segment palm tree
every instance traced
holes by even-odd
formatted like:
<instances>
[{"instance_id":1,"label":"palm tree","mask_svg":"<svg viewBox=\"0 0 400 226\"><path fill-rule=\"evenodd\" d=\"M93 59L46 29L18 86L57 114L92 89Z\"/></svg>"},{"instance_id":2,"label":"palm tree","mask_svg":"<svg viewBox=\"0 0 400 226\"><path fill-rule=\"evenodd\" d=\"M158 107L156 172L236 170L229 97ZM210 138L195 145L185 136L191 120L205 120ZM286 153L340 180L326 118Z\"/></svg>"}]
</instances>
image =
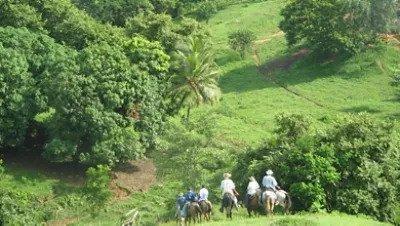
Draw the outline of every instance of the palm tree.
<instances>
[{"instance_id":1,"label":"palm tree","mask_svg":"<svg viewBox=\"0 0 400 226\"><path fill-rule=\"evenodd\" d=\"M186 121L189 122L190 112L192 108L204 103L212 103L218 101L221 95L221 92L217 81L219 74L216 63L214 61L213 55L208 42L203 37L195 37L189 39L187 50L182 50L178 52L178 54L182 61L182 67L181 69L172 80L173 86L172 85L171 95L172 99L181 107L187 107Z\"/></svg>"}]
</instances>

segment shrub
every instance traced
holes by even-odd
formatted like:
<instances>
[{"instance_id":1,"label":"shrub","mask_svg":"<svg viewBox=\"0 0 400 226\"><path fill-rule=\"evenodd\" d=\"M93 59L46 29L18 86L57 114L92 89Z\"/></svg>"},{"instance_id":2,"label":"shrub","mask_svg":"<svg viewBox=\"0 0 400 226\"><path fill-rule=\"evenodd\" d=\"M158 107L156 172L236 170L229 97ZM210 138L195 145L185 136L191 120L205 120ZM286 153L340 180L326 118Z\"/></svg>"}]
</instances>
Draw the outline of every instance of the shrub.
<instances>
[{"instance_id":1,"label":"shrub","mask_svg":"<svg viewBox=\"0 0 400 226\"><path fill-rule=\"evenodd\" d=\"M205 1L201 3L200 3L197 10L195 11L195 15L198 20L201 21L206 21L208 24L209 19L215 14L217 13L217 5L212 1Z\"/></svg>"},{"instance_id":2,"label":"shrub","mask_svg":"<svg viewBox=\"0 0 400 226\"><path fill-rule=\"evenodd\" d=\"M44 210L44 209L40 202L38 197L33 194L25 192L18 191L14 191L9 189L2 188L0 191L0 225L30 225L34 223L38 223L43 222L50 213Z\"/></svg>"},{"instance_id":3,"label":"shrub","mask_svg":"<svg viewBox=\"0 0 400 226\"><path fill-rule=\"evenodd\" d=\"M393 123L375 121L366 115L360 114L343 118L337 121L328 129L313 133L308 129L309 125L301 115L283 115L277 117L278 122L277 137L270 140L261 147L242 154L238 157L238 163L234 171L234 175L243 189L247 186L246 176L255 175L261 179L266 169L270 168L274 170L279 183L291 193L295 210L304 210L317 211L321 208L332 210L338 210L353 214L364 214L371 215L383 221L394 221L396 215L395 208L399 200L398 193L400 174L400 150L399 135L395 132Z\"/></svg>"},{"instance_id":4,"label":"shrub","mask_svg":"<svg viewBox=\"0 0 400 226\"><path fill-rule=\"evenodd\" d=\"M231 48L239 53L242 59L244 59L246 52L251 49L252 46L256 38L255 34L251 31L246 29L241 29L243 30L238 30L232 33L228 36L229 41L228 41Z\"/></svg>"},{"instance_id":5,"label":"shrub","mask_svg":"<svg viewBox=\"0 0 400 226\"><path fill-rule=\"evenodd\" d=\"M112 194L109 188L110 178L110 169L108 166L104 165L99 165L95 167L90 167L86 172L86 180L85 189L86 193L94 203L96 205L102 205L106 203L108 201Z\"/></svg>"}]
</instances>

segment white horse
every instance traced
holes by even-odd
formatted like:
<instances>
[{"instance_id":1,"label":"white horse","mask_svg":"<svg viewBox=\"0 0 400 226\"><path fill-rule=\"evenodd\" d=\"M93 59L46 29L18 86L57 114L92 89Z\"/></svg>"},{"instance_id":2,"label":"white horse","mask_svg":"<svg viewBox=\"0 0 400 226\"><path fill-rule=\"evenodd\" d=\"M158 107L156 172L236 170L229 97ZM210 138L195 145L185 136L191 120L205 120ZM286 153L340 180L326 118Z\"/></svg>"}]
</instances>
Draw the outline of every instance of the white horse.
<instances>
[{"instance_id":1,"label":"white horse","mask_svg":"<svg viewBox=\"0 0 400 226\"><path fill-rule=\"evenodd\" d=\"M282 190L278 190L275 192L267 189L267 190L263 192L262 196L262 200L263 206L265 210L268 215L273 214L274 209L275 205L281 205L285 210L285 214L288 214L292 204L291 199L289 195L286 191Z\"/></svg>"}]
</instances>

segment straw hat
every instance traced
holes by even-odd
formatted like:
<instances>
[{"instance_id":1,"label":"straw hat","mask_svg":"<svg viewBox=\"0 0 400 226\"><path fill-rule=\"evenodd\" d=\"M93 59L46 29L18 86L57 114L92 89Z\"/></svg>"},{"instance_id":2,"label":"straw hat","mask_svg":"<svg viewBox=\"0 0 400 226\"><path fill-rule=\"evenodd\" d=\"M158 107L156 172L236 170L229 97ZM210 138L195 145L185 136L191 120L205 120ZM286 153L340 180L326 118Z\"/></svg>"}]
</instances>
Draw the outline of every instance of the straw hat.
<instances>
[{"instance_id":1,"label":"straw hat","mask_svg":"<svg viewBox=\"0 0 400 226\"><path fill-rule=\"evenodd\" d=\"M223 177L226 179L231 177L231 174L229 173L225 173L224 172Z\"/></svg>"},{"instance_id":2,"label":"straw hat","mask_svg":"<svg viewBox=\"0 0 400 226\"><path fill-rule=\"evenodd\" d=\"M250 179L248 180L252 181L256 181L254 177L255 176L252 176L248 178Z\"/></svg>"}]
</instances>

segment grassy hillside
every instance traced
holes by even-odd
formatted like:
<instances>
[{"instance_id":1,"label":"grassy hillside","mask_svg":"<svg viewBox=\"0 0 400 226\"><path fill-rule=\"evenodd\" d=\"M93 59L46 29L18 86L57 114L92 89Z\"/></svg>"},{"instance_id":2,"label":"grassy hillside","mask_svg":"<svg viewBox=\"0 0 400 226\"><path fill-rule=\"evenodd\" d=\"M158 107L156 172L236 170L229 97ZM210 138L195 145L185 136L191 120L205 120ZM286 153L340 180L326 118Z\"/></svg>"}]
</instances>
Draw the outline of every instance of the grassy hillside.
<instances>
[{"instance_id":1,"label":"grassy hillside","mask_svg":"<svg viewBox=\"0 0 400 226\"><path fill-rule=\"evenodd\" d=\"M249 219L248 217L244 216L237 217L232 220L226 220L211 222L203 223L198 225L211 226L237 226L241 225L252 226L314 226L377 226L391 225L375 221L366 217L361 217L352 216L341 214L305 214L303 215L281 216L268 217L262 216L254 218ZM167 224L163 224L163 226L171 226L177 224L171 223Z\"/></svg>"},{"instance_id":2,"label":"grassy hillside","mask_svg":"<svg viewBox=\"0 0 400 226\"><path fill-rule=\"evenodd\" d=\"M338 115L349 113L366 111L379 118L400 118L400 103L396 100L395 89L389 85L391 79L387 72L388 68L400 63L399 50L389 46L384 45L372 48L368 51L346 61L328 59L317 64L310 56L297 61L289 70L276 72L272 75L281 83L302 96L294 95L267 79L266 75L258 72L251 53L248 54L245 60L241 60L238 54L229 49L227 42L227 36L231 32L241 28L247 28L255 32L258 40L254 48L258 51L263 65L275 59L288 54L284 37L278 26L281 17L279 12L286 2L279 0L271 0L261 3L236 5L223 10L210 20L209 25L215 45L215 49L222 74L220 82L223 92L222 101L218 104L197 109L194 117L201 117L207 115L216 119L217 123L216 127L221 138L242 146L250 144L256 144L270 135L273 128L273 120L275 115L284 112L293 112L311 115L314 120L323 119L332 119Z\"/></svg>"},{"instance_id":3,"label":"grassy hillside","mask_svg":"<svg viewBox=\"0 0 400 226\"><path fill-rule=\"evenodd\" d=\"M240 59L240 55L229 49L227 39L229 33L241 28L251 29L258 36L254 49L259 55L262 64L266 65L275 59L289 54L283 34L278 27L281 17L279 13L285 4L286 0L269 0L259 3L234 5L222 10L210 20L208 25L213 39L217 59L221 72L220 84L223 94L221 102L211 106L203 106L193 110L192 118L210 117L215 120L218 139L232 143L240 148L250 145L256 145L271 135L274 128L274 115L284 112L300 113L310 115L314 121L334 120L336 116L356 112L367 112L380 119L400 119L400 103L396 98L395 90L390 84L389 68L400 64L400 51L394 47L382 44L346 61L335 59L327 59L317 64L312 57L306 57L297 62L288 70L280 70L268 75L259 71L253 57L253 53L248 53L245 60ZM72 187L62 179L36 173L7 164L6 176L0 180L0 188L6 188L34 194L50 200L55 199L54 204L59 210L56 215L50 217L61 221L54 221L54 225L72 223L76 225L114 225L120 221L121 216L131 209L140 208L144 220L150 222L157 216L161 218L174 210L166 209L173 201L180 183L155 186L148 192L134 194L124 200L113 200L111 204L101 209L95 209L81 204L82 200L76 198L74 194L80 192L79 188ZM225 217L217 212L212 219L219 221L202 224L211 226L264 225L386 225L367 218L336 214L277 216L272 218L260 217L248 220L244 211L232 221L225 221ZM285 89L267 77L272 75ZM299 95L288 92L289 89ZM172 222L164 225L176 225Z\"/></svg>"}]
</instances>

